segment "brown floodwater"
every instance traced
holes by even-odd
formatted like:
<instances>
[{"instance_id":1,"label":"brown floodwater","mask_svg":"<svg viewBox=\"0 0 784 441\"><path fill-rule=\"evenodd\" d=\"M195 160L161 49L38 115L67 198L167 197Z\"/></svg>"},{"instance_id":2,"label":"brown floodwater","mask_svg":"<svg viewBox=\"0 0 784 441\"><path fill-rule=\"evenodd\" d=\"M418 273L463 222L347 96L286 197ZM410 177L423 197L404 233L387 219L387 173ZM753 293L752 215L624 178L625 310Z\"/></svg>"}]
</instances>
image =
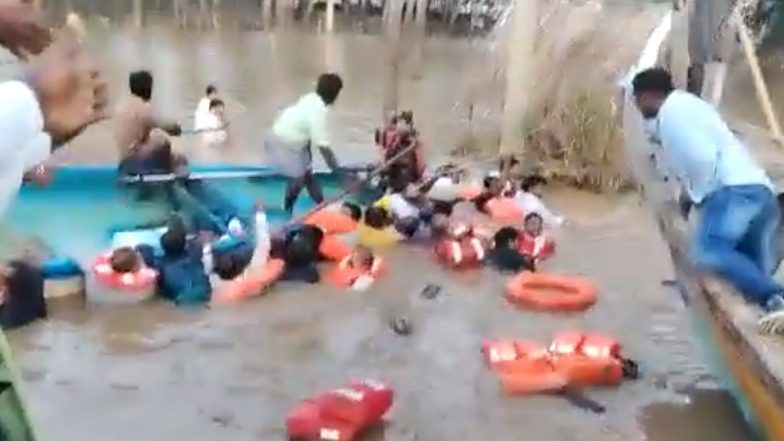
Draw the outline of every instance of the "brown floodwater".
<instances>
[{"instance_id":1,"label":"brown floodwater","mask_svg":"<svg viewBox=\"0 0 784 441\"><path fill-rule=\"evenodd\" d=\"M480 440L517 441L524 439L570 440L745 441L753 438L736 407L711 372L690 326L689 313L677 295L660 284L671 276L668 256L650 216L634 197L604 197L555 188L547 200L572 221L558 236L558 255L544 266L554 271L585 275L596 281L602 295L598 304L586 313L565 316L519 311L503 301L503 279L488 269L455 274L439 268L426 248L404 245L385 253L391 271L366 293L343 292L326 286L307 288L282 283L264 297L234 307L179 309L161 302L125 307L89 306L86 310L58 312L52 319L9 334L21 368L32 417L44 440L105 440L126 437L138 440L187 439L282 440L284 415L303 397L355 377L372 377L392 383L397 399L384 427L364 439L394 441ZM89 20L88 46L104 60L115 96L123 91L128 71L144 67L156 75L155 104L165 113L187 123L206 83L215 83L229 104L234 144L226 151L205 151L192 137L179 140L177 146L197 160L263 163L262 139L276 112L311 87L318 72L336 69L347 83L334 114L338 156L355 160L375 159L371 131L379 124L386 72L384 40L377 35L346 31L330 37L293 28L268 32L228 29L217 31L180 31L165 20L147 16L147 26L142 31L97 19ZM485 338L504 337L546 340L554 333L565 328L605 332L620 338L628 355L640 361L644 377L617 389L589 391L589 395L606 406L608 413L596 416L555 397L502 397L496 380L483 364L479 348ZM433 161L445 155L464 133L468 111L463 99L476 71L492 69L493 42L432 36L411 52L401 78L401 104L413 108ZM95 128L58 155L61 162L104 163L115 159L107 128ZM474 112L474 129L493 131L501 98L490 87L477 95ZM403 315L412 321L415 333L408 337L397 336L387 322ZM443 286L441 296L427 301L418 294L428 282ZM16 69L5 64L7 75Z\"/></svg>"}]
</instances>

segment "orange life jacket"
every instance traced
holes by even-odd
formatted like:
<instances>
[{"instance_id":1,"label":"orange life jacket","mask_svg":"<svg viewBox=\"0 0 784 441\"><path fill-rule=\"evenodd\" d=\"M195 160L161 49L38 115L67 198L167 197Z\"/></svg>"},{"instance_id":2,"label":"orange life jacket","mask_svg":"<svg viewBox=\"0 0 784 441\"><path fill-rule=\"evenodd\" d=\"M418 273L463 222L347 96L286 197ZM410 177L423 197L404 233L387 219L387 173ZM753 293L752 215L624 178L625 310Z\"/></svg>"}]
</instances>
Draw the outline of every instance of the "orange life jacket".
<instances>
[{"instance_id":1,"label":"orange life jacket","mask_svg":"<svg viewBox=\"0 0 784 441\"><path fill-rule=\"evenodd\" d=\"M549 348L545 349L535 343L523 341L491 341L483 343L483 350L487 364L498 374L504 390L511 394L553 392L568 386L612 386L620 384L624 377L623 360L620 354L620 346L616 340L606 336L573 332L557 334Z\"/></svg>"},{"instance_id":2,"label":"orange life jacket","mask_svg":"<svg viewBox=\"0 0 784 441\"><path fill-rule=\"evenodd\" d=\"M595 334L587 334L576 332L564 332L555 336L549 348L556 369L563 371L570 380L570 384L579 386L616 385L622 381L623 377L622 359L620 355L620 344L615 340L606 336Z\"/></svg>"},{"instance_id":3,"label":"orange life jacket","mask_svg":"<svg viewBox=\"0 0 784 441\"><path fill-rule=\"evenodd\" d=\"M440 261L454 268L468 268L478 266L486 257L487 253L484 245L480 239L471 235L467 235L459 239L451 238L446 238L437 243L435 247L435 252Z\"/></svg>"},{"instance_id":4,"label":"orange life jacket","mask_svg":"<svg viewBox=\"0 0 784 441\"><path fill-rule=\"evenodd\" d=\"M303 223L307 225L312 225L318 227L323 231L325 235L336 234L345 234L355 231L357 227L357 222L349 216L331 207L327 207L310 214L304 218Z\"/></svg>"},{"instance_id":5,"label":"orange life jacket","mask_svg":"<svg viewBox=\"0 0 784 441\"><path fill-rule=\"evenodd\" d=\"M523 231L519 236L517 245L520 252L522 254L533 259L537 262L545 260L555 254L556 248L556 243L547 234L543 233L538 236L533 236Z\"/></svg>"},{"instance_id":6,"label":"orange life jacket","mask_svg":"<svg viewBox=\"0 0 784 441\"><path fill-rule=\"evenodd\" d=\"M519 207L514 199L509 197L497 197L487 201L486 206L487 211L491 218L498 221L513 223L522 223L524 220L524 215L521 208Z\"/></svg>"},{"instance_id":7,"label":"orange life jacket","mask_svg":"<svg viewBox=\"0 0 784 441\"><path fill-rule=\"evenodd\" d=\"M349 288L362 276L369 276L375 280L382 275L385 270L385 265L383 259L374 256L373 262L369 271L353 267L351 260L351 255L344 257L327 276L327 280L340 287Z\"/></svg>"}]
</instances>

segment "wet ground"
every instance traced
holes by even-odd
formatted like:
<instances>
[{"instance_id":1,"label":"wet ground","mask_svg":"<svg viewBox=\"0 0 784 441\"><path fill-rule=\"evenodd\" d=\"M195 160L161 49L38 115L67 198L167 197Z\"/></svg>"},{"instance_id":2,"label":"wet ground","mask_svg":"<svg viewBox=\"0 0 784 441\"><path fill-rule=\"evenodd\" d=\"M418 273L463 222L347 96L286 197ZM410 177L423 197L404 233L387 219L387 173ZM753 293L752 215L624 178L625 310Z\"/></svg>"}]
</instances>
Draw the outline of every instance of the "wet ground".
<instances>
[{"instance_id":1,"label":"wet ground","mask_svg":"<svg viewBox=\"0 0 784 441\"><path fill-rule=\"evenodd\" d=\"M668 258L651 218L633 197L609 198L555 190L551 203L572 221L559 237L559 255L546 266L554 271L583 274L597 281L602 296L598 304L585 314L558 316L514 310L502 300L502 278L488 270L455 274L437 268L426 248L404 247L388 251L390 274L367 293L342 292L328 287L277 286L265 297L236 307L184 310L160 303L118 308L91 306L85 311L68 312L10 335L21 366L32 415L45 440L106 440L124 434L137 440L190 439L281 440L284 414L300 399L316 391L343 383L347 377L373 377L393 383L398 396L383 433L373 433L368 439L395 441L480 440L516 441L524 439L574 440L737 441L752 439L737 410L710 373L679 298L660 283L671 276ZM228 151L204 151L193 138L184 138L177 146L198 158L263 163L259 145L276 111L311 87L316 74L329 68L342 72L348 84L334 113L339 156L372 160L371 133L380 120L384 72L383 40L376 35L342 33L332 38L294 31L265 32L179 32L152 20L144 31L92 26L87 44L105 59L113 89L121 93L128 70L147 66L157 77L155 101L163 111L187 122L205 84L216 82L228 102L235 143ZM590 391L590 395L608 408L604 416L590 414L554 397L506 398L482 362L478 347L485 338L514 337L547 340L552 333L566 328L608 332L620 338L628 354L642 362L644 378L615 390ZM465 129L467 105L461 100L478 68L489 69L494 44L434 37L423 44L422 63L408 63L402 81L402 105L413 107L433 159L440 157L456 144ZM106 162L115 158L106 125L91 131L58 157L63 162ZM489 89L478 94L474 123L477 130L494 127L499 96ZM390 318L410 317L416 330L411 337L398 337L387 327ZM428 282L442 285L442 294L432 301L418 294Z\"/></svg>"}]
</instances>

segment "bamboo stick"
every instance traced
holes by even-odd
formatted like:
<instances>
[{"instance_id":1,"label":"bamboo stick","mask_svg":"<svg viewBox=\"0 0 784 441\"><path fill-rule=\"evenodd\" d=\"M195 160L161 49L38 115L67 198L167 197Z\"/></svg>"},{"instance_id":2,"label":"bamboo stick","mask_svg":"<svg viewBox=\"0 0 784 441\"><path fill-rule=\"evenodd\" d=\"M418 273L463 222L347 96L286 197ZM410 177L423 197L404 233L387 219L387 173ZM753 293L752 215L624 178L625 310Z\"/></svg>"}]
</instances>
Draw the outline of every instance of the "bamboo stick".
<instances>
[{"instance_id":1,"label":"bamboo stick","mask_svg":"<svg viewBox=\"0 0 784 441\"><path fill-rule=\"evenodd\" d=\"M757 96L769 127L777 143L784 144L782 137L781 127L771 100L767 85L763 76L758 58L755 52L755 48L748 29L745 24L738 8L733 9L733 20L739 34L742 48L748 64L751 70Z\"/></svg>"}]
</instances>

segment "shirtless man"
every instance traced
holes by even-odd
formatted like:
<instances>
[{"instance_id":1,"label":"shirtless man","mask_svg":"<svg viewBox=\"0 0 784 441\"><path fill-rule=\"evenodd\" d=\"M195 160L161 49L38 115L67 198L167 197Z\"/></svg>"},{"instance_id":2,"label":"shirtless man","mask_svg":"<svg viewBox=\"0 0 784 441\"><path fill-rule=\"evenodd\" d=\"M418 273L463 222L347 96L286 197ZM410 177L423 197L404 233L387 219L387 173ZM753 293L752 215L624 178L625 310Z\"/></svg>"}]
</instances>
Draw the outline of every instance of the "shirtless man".
<instances>
[{"instance_id":1,"label":"shirtless man","mask_svg":"<svg viewBox=\"0 0 784 441\"><path fill-rule=\"evenodd\" d=\"M119 151L120 163L119 168L122 173L129 174L162 173L173 172L180 163L172 152L168 136L177 136L181 134L182 130L179 124L161 118L150 103L153 90L153 76L147 71L137 71L131 73L129 77L129 88L130 94L120 101L114 115L114 137Z\"/></svg>"}]
</instances>

